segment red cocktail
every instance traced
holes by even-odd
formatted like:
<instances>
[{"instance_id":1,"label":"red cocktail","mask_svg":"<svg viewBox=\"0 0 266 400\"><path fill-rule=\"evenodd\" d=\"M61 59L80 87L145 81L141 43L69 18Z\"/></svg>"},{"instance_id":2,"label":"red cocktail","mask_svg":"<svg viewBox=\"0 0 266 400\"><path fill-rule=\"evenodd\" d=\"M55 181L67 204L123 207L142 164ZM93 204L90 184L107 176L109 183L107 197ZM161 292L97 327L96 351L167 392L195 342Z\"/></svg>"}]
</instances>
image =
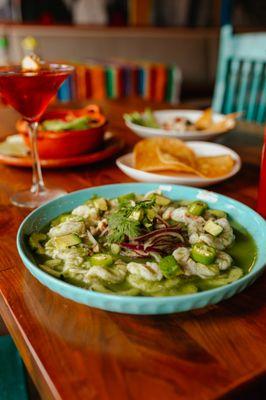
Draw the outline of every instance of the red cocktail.
<instances>
[{"instance_id":1,"label":"red cocktail","mask_svg":"<svg viewBox=\"0 0 266 400\"><path fill-rule=\"evenodd\" d=\"M46 189L44 185L41 170L37 147L37 136L38 120L46 109L49 102L56 93L59 87L63 82L73 71L73 67L66 65L40 63L38 71L25 71L20 66L0 67L0 92L5 101L20 113L29 123L30 129L31 145L33 164L33 184L30 190L14 194L11 200L15 205L33 208L53 198L65 193L64 191L56 189Z\"/></svg>"},{"instance_id":2,"label":"red cocktail","mask_svg":"<svg viewBox=\"0 0 266 400\"><path fill-rule=\"evenodd\" d=\"M58 66L56 66L52 69L44 68L39 71L33 72L24 72L20 67L4 68L0 69L0 87L1 93L6 102L10 104L15 109L26 119L32 121L38 120L45 110L49 102L55 94L62 82L66 79L69 74L68 70L63 70Z\"/></svg>"}]
</instances>

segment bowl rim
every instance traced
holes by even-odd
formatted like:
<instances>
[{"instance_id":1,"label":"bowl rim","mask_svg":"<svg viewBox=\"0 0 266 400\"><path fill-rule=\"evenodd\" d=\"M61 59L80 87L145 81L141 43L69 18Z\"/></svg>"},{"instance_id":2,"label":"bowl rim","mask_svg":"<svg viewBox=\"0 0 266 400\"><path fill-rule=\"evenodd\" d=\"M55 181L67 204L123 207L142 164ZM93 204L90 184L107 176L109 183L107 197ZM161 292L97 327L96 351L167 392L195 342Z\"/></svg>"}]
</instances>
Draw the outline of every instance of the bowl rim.
<instances>
[{"instance_id":1,"label":"bowl rim","mask_svg":"<svg viewBox=\"0 0 266 400\"><path fill-rule=\"evenodd\" d=\"M127 296L116 294L103 293L94 291L73 285L50 275L42 270L28 258L23 249L23 230L27 223L32 219L35 214L63 198L74 196L87 191L91 192L101 188L107 188L114 189L119 187L148 186L154 191L152 187L161 186L170 186L175 188L179 188L184 190L201 191L213 194L222 200L228 202L234 206L237 206L251 213L258 222L264 226L263 234L266 242L266 221L255 211L243 203L221 194L203 189L190 186L156 183L141 183L134 182L130 183L126 183L103 185L95 186L71 192L61 197L52 200L46 203L34 210L23 220L18 229L16 243L18 252L22 260L25 267L38 279L34 273L35 272L50 283L55 284L62 289L66 289L66 293L70 291L74 294L88 296L93 299L99 299L114 300L119 302L130 301L134 301L138 303L148 303L159 304L167 302L175 302L178 300L191 298L200 300L209 294L209 296L226 292L228 288L235 288L242 284L247 283L258 276L263 271L266 266L266 247L259 248L260 252L251 271L237 280L227 285L199 292L181 295L156 297L146 296Z\"/></svg>"}]
</instances>

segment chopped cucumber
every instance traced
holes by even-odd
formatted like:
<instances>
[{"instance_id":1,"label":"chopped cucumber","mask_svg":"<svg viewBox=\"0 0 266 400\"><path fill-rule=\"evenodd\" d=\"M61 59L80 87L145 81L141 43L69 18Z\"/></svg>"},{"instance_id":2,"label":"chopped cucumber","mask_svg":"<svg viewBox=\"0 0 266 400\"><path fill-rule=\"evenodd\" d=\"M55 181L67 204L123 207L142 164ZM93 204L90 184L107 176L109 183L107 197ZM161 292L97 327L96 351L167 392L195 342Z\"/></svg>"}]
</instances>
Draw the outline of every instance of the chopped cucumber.
<instances>
[{"instance_id":1,"label":"chopped cucumber","mask_svg":"<svg viewBox=\"0 0 266 400\"><path fill-rule=\"evenodd\" d=\"M66 130L80 130L87 129L89 126L90 117L88 116L81 116L69 121L65 121L61 119L47 120L45 120L41 125L45 131L52 131L56 132Z\"/></svg>"},{"instance_id":2,"label":"chopped cucumber","mask_svg":"<svg viewBox=\"0 0 266 400\"><path fill-rule=\"evenodd\" d=\"M216 223L211 220L210 220L205 224L204 229L207 233L209 233L214 236L218 236L223 230L223 227Z\"/></svg>"},{"instance_id":3,"label":"chopped cucumber","mask_svg":"<svg viewBox=\"0 0 266 400\"><path fill-rule=\"evenodd\" d=\"M147 217L150 221L154 221L153 220L156 215L156 211L154 209L150 208L151 209L148 209L146 213Z\"/></svg>"},{"instance_id":4,"label":"chopped cucumber","mask_svg":"<svg viewBox=\"0 0 266 400\"><path fill-rule=\"evenodd\" d=\"M91 265L96 266L107 267L111 266L113 262L113 258L111 255L107 254L106 254L98 253L100 254L96 254L90 257L89 262L90 260Z\"/></svg>"},{"instance_id":5,"label":"chopped cucumber","mask_svg":"<svg viewBox=\"0 0 266 400\"><path fill-rule=\"evenodd\" d=\"M79 236L75 234L68 234L63 236L57 237L54 238L55 247L59 249L64 249L71 246L77 245L81 243L81 240Z\"/></svg>"},{"instance_id":6,"label":"chopped cucumber","mask_svg":"<svg viewBox=\"0 0 266 400\"><path fill-rule=\"evenodd\" d=\"M72 285L85 288L89 288L87 287L89 286L87 282L84 282L84 277L80 274L74 274L67 271L63 274L62 279L66 282Z\"/></svg>"},{"instance_id":7,"label":"chopped cucumber","mask_svg":"<svg viewBox=\"0 0 266 400\"><path fill-rule=\"evenodd\" d=\"M204 211L208 208L208 206L205 202L199 201L194 201L189 205L187 210L189 214L193 215L194 216L198 216L202 215Z\"/></svg>"},{"instance_id":8,"label":"chopped cucumber","mask_svg":"<svg viewBox=\"0 0 266 400\"><path fill-rule=\"evenodd\" d=\"M57 278L60 278L61 276L61 272L54 269L45 264L40 264L39 267L45 272Z\"/></svg>"},{"instance_id":9,"label":"chopped cucumber","mask_svg":"<svg viewBox=\"0 0 266 400\"><path fill-rule=\"evenodd\" d=\"M143 209L141 209L133 211L129 217L130 220L141 221L143 218L144 214Z\"/></svg>"},{"instance_id":10,"label":"chopped cucumber","mask_svg":"<svg viewBox=\"0 0 266 400\"><path fill-rule=\"evenodd\" d=\"M96 209L98 209L102 211L106 211L108 210L108 206L106 200L103 198L97 198L93 200L93 203Z\"/></svg>"},{"instance_id":11,"label":"chopped cucumber","mask_svg":"<svg viewBox=\"0 0 266 400\"><path fill-rule=\"evenodd\" d=\"M215 217L220 218L227 218L227 216L226 212L222 211L223 210L210 209L209 211L208 209L208 214L209 214Z\"/></svg>"},{"instance_id":12,"label":"chopped cucumber","mask_svg":"<svg viewBox=\"0 0 266 400\"><path fill-rule=\"evenodd\" d=\"M47 235L43 233L32 233L29 238L29 243L30 247L38 253L40 254L44 254L44 249L41 243L47 240Z\"/></svg>"},{"instance_id":13,"label":"chopped cucumber","mask_svg":"<svg viewBox=\"0 0 266 400\"><path fill-rule=\"evenodd\" d=\"M62 265L62 260L58 259L48 259L50 260L46 260L44 264L46 266L51 268L55 268L55 269L61 265Z\"/></svg>"},{"instance_id":14,"label":"chopped cucumber","mask_svg":"<svg viewBox=\"0 0 266 400\"><path fill-rule=\"evenodd\" d=\"M146 108L143 114L143 118L145 122L145 126L153 128L160 128L160 126L157 121L151 109L150 108Z\"/></svg>"},{"instance_id":15,"label":"chopped cucumber","mask_svg":"<svg viewBox=\"0 0 266 400\"><path fill-rule=\"evenodd\" d=\"M136 197L135 193L127 193L129 194L125 194L118 197L118 202L121 203L131 200L135 200L136 198Z\"/></svg>"},{"instance_id":16,"label":"chopped cucumber","mask_svg":"<svg viewBox=\"0 0 266 400\"><path fill-rule=\"evenodd\" d=\"M192 246L191 252L191 256L194 261L205 265L209 265L213 263L216 257L216 249L210 246L209 246L202 242L198 242Z\"/></svg>"},{"instance_id":17,"label":"chopped cucumber","mask_svg":"<svg viewBox=\"0 0 266 400\"><path fill-rule=\"evenodd\" d=\"M156 204L160 206L166 206L170 204L171 203L171 199L168 198L164 196L156 194L152 195L154 196Z\"/></svg>"},{"instance_id":18,"label":"chopped cucumber","mask_svg":"<svg viewBox=\"0 0 266 400\"><path fill-rule=\"evenodd\" d=\"M110 248L112 253L112 254L117 255L119 254L121 249L119 245L115 243L112 243Z\"/></svg>"},{"instance_id":19,"label":"chopped cucumber","mask_svg":"<svg viewBox=\"0 0 266 400\"><path fill-rule=\"evenodd\" d=\"M159 267L163 275L167 278L171 278L180 274L182 274L182 271L180 267L176 261L174 257L175 256L170 255L161 259L159 263Z\"/></svg>"},{"instance_id":20,"label":"chopped cucumber","mask_svg":"<svg viewBox=\"0 0 266 400\"><path fill-rule=\"evenodd\" d=\"M57 271L61 271L63 267L63 263L62 260L60 260L56 258L57 259L54 259L46 260L44 264L47 267L52 268Z\"/></svg>"},{"instance_id":21,"label":"chopped cucumber","mask_svg":"<svg viewBox=\"0 0 266 400\"><path fill-rule=\"evenodd\" d=\"M59 225L61 223L66 221L67 217L69 217L70 214L66 214L68 213L60 215L59 216L52 220L51 225L53 227Z\"/></svg>"}]
</instances>

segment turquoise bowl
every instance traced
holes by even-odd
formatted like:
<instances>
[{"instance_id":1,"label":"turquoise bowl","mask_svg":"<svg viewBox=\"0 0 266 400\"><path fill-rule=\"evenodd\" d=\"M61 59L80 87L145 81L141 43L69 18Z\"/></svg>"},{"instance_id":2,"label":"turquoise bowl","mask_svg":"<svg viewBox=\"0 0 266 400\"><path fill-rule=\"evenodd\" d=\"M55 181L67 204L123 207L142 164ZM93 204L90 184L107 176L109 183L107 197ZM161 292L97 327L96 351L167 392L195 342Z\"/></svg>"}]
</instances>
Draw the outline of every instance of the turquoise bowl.
<instances>
[{"instance_id":1,"label":"turquoise bowl","mask_svg":"<svg viewBox=\"0 0 266 400\"><path fill-rule=\"evenodd\" d=\"M204 307L208 305L217 303L232 296L241 291L254 282L263 271L266 261L266 222L253 210L239 202L213 192L185 186L139 183L130 183L128 184L118 184L95 187L74 192L49 202L34 211L22 222L17 235L17 245L20 256L25 266L41 283L62 296L77 302L93 307L110 311L132 314L165 314L190 310ZM131 192L142 194L159 188L167 195L174 199L198 199L206 201L212 208L224 210L235 220L245 227L253 237L257 245L258 253L256 262L251 272L240 279L226 286L206 291L188 295L165 297L139 297L104 294L77 287L57 279L38 268L26 242L27 235L34 231L38 231L54 218L63 213L71 210L84 202L95 194L109 198Z\"/></svg>"}]
</instances>

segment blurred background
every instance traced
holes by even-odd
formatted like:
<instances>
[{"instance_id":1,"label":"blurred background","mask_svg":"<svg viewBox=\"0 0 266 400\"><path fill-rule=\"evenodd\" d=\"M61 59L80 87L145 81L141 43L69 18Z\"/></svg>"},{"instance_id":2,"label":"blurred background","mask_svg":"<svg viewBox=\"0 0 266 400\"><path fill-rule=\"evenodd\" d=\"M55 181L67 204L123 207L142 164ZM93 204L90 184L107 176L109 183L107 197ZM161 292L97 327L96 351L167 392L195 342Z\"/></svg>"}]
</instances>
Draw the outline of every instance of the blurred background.
<instances>
[{"instance_id":1,"label":"blurred background","mask_svg":"<svg viewBox=\"0 0 266 400\"><path fill-rule=\"evenodd\" d=\"M0 64L18 62L22 56L21 40L26 36L33 36L38 42L38 52L44 59L71 62L75 63L79 70L75 81L66 83L58 97L61 101L78 100L107 97L115 98L131 94L135 92L146 99L178 103L180 99L184 101L204 100L211 98L215 78L219 37L219 28L221 21L221 0L45 0L0 0ZM266 18L266 2L262 0L235 0L230 19L238 32L264 30ZM154 90L149 87L149 82L157 73L157 66L165 67L167 78L159 84L166 87L157 90L157 96L153 95ZM134 69L137 76L137 87L129 83L134 77L129 78L128 74L134 74Z\"/></svg>"}]
</instances>

